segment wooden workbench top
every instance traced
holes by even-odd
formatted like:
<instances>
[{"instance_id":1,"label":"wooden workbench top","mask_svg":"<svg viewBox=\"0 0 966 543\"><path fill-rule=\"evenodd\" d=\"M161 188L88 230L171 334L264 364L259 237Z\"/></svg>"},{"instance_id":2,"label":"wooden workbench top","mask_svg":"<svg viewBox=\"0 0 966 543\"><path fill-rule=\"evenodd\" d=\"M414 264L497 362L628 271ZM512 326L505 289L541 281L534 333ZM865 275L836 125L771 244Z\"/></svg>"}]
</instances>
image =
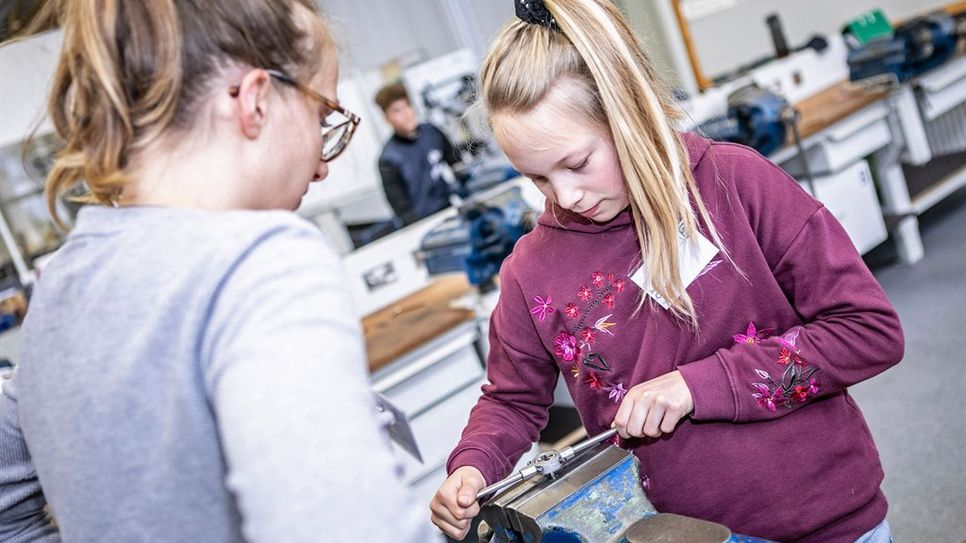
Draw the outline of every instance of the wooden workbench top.
<instances>
[{"instance_id":1,"label":"wooden workbench top","mask_svg":"<svg viewBox=\"0 0 966 543\"><path fill-rule=\"evenodd\" d=\"M843 81L809 97L794 106L801 112L799 131L802 139L806 139L854 113L887 97L887 91L870 90L856 86L847 81ZM789 133L787 141L790 146L794 144L793 136Z\"/></svg>"},{"instance_id":2,"label":"wooden workbench top","mask_svg":"<svg viewBox=\"0 0 966 543\"><path fill-rule=\"evenodd\" d=\"M471 288L463 274L457 274L438 279L425 288L365 317L362 322L365 336L370 374L375 372L405 354L462 323L475 318L473 310L450 308L450 302L468 293Z\"/></svg>"}]
</instances>

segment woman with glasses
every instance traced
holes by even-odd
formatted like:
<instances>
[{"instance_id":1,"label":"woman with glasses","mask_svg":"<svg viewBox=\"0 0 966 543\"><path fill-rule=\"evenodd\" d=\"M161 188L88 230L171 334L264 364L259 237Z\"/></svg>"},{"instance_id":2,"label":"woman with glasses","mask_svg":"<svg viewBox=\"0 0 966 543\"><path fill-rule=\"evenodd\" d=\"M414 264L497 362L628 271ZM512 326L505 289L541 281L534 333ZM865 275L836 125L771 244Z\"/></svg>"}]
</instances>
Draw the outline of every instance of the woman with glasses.
<instances>
[{"instance_id":1,"label":"woman with glasses","mask_svg":"<svg viewBox=\"0 0 966 543\"><path fill-rule=\"evenodd\" d=\"M50 100L50 116L65 145L48 178L49 205L73 185L84 184L90 204L82 209L65 244L51 260L36 287L22 331L20 364L0 396L0 540L5 541L324 541L428 541L420 506L409 500L368 391L363 340L334 250L314 227L292 214L312 181L325 179L329 163L345 149L359 120L337 103L337 53L328 26L311 0L138 0L90 0L63 3L64 42Z\"/></svg>"}]
</instances>

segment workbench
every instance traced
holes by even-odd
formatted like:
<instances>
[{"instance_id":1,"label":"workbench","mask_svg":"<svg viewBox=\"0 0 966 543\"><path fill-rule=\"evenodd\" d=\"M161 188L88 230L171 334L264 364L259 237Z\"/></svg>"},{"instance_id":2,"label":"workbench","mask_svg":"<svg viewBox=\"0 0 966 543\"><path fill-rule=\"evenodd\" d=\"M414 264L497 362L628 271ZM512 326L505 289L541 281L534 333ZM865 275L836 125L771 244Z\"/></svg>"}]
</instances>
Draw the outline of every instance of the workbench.
<instances>
[{"instance_id":1,"label":"workbench","mask_svg":"<svg viewBox=\"0 0 966 543\"><path fill-rule=\"evenodd\" d=\"M814 186L808 182L799 157L799 150L790 132L786 145L771 154L770 158L799 180L803 187L824 204L843 226L860 253L867 252L887 239L888 234L869 165L865 158L887 147L894 138L889 124L890 110L885 92L869 90L841 81L794 104L800 116L798 128L805 157L814 180Z\"/></svg>"},{"instance_id":2,"label":"workbench","mask_svg":"<svg viewBox=\"0 0 966 543\"><path fill-rule=\"evenodd\" d=\"M446 479L445 462L457 442L468 419L469 413L481 394L480 388L485 381L485 372L479 344L479 329L475 310L451 307L451 302L470 293L471 289L464 275L459 274L436 279L430 285L363 318L372 388L384 395L406 414L423 458L422 464L397 447L397 456L402 464L404 481L413 488L414 498L428 505L437 488Z\"/></svg>"}]
</instances>

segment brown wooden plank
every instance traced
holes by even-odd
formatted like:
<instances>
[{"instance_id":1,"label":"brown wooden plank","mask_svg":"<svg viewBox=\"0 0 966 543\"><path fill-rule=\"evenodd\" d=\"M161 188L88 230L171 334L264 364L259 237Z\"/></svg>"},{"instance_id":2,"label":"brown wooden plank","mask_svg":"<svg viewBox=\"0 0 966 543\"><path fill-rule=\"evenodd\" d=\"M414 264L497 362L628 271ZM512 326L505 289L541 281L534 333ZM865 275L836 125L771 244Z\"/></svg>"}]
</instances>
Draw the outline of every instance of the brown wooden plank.
<instances>
[{"instance_id":1,"label":"brown wooden plank","mask_svg":"<svg viewBox=\"0 0 966 543\"><path fill-rule=\"evenodd\" d=\"M871 90L856 86L847 81L842 81L800 102L795 106L800 112L799 130L802 140L815 134L871 104L883 99L888 95L885 91ZM790 132L787 139L787 145L795 144Z\"/></svg>"},{"instance_id":2,"label":"brown wooden plank","mask_svg":"<svg viewBox=\"0 0 966 543\"><path fill-rule=\"evenodd\" d=\"M471 288L463 274L440 278L425 288L365 317L363 323L370 372L374 372L414 349L475 316L473 311L466 309L456 309L448 307L451 301L469 292Z\"/></svg>"}]
</instances>

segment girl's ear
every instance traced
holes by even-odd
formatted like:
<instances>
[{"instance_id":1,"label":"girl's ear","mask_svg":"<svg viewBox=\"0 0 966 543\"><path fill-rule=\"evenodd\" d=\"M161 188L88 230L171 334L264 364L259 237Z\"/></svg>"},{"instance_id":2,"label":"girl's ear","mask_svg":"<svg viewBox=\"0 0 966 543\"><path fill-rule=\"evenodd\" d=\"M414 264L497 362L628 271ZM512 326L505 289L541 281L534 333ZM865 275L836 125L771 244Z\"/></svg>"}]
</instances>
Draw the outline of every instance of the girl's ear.
<instances>
[{"instance_id":1,"label":"girl's ear","mask_svg":"<svg viewBox=\"0 0 966 543\"><path fill-rule=\"evenodd\" d=\"M235 102L235 111L243 134L250 139L256 139L267 121L268 106L268 94L271 84L271 77L264 69L255 69L248 72L243 78L238 87L238 92Z\"/></svg>"}]
</instances>

